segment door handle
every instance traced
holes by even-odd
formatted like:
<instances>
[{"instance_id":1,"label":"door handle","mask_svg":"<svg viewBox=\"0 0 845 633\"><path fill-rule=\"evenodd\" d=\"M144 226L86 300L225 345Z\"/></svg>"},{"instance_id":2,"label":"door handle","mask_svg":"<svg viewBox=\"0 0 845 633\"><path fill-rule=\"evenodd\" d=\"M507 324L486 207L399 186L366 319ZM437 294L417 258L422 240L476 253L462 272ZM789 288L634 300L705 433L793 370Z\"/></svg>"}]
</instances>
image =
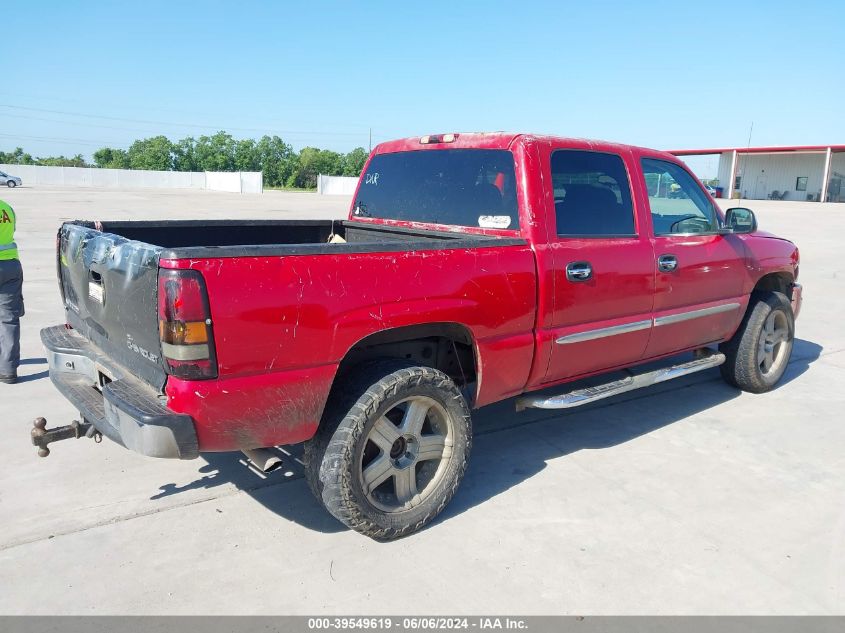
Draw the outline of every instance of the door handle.
<instances>
[{"instance_id":1,"label":"door handle","mask_svg":"<svg viewBox=\"0 0 845 633\"><path fill-rule=\"evenodd\" d=\"M669 255L668 254L659 256L657 262L658 266L658 270L662 272L674 272L678 267L678 259L673 255Z\"/></svg>"},{"instance_id":2,"label":"door handle","mask_svg":"<svg viewBox=\"0 0 845 633\"><path fill-rule=\"evenodd\" d=\"M589 262L579 261L581 262L572 262L566 265L566 276L568 281L573 282L582 282L590 280L592 277L592 268Z\"/></svg>"}]
</instances>

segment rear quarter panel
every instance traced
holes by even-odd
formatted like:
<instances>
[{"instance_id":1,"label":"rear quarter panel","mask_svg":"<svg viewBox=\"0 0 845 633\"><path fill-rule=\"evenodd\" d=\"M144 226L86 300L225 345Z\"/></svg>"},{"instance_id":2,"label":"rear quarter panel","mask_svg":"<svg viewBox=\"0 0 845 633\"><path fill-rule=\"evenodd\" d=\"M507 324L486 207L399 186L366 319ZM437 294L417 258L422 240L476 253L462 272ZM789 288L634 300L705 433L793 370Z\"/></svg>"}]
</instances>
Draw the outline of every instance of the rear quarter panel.
<instances>
[{"instance_id":1,"label":"rear quarter panel","mask_svg":"<svg viewBox=\"0 0 845 633\"><path fill-rule=\"evenodd\" d=\"M170 378L167 385L168 407L196 418L201 450L223 450L303 441L314 434L338 366L347 351L366 336L382 330L416 324L453 323L464 325L473 335L479 369L477 406L519 393L525 384L533 357L533 331L536 303L536 280L533 254L528 244L388 252L347 253L280 257L253 257L162 261L162 267L192 268L203 273L208 289L220 374L216 381L186 381Z\"/></svg>"}]
</instances>

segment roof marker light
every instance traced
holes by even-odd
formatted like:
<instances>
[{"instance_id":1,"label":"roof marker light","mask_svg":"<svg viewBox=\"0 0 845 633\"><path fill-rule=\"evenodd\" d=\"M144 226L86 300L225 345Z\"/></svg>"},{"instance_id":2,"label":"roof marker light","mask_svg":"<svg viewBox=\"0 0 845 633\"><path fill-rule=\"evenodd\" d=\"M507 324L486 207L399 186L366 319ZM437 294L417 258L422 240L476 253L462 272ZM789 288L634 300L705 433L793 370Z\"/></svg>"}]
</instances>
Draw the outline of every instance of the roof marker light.
<instances>
[{"instance_id":1,"label":"roof marker light","mask_svg":"<svg viewBox=\"0 0 845 633\"><path fill-rule=\"evenodd\" d=\"M450 143L454 142L457 138L459 134L453 133L450 133L442 135L425 135L420 138L420 144L446 143Z\"/></svg>"}]
</instances>

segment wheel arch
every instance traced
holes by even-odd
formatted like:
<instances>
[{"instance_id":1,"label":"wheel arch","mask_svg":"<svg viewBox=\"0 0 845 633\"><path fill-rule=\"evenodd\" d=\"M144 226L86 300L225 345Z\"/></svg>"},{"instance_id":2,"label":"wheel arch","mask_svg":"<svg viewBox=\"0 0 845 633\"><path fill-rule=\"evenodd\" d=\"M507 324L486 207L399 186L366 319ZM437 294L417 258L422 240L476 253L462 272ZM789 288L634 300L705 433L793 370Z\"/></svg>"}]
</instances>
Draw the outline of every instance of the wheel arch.
<instances>
[{"instance_id":1,"label":"wheel arch","mask_svg":"<svg viewBox=\"0 0 845 633\"><path fill-rule=\"evenodd\" d=\"M777 270L763 275L756 280L753 286L744 297L747 299L742 313L737 316L737 320L734 327L730 332L728 340L734 337L754 308L757 299L763 294L769 292L779 292L785 295L788 300L792 300L792 291L795 280L794 276L790 271L782 270Z\"/></svg>"},{"instance_id":2,"label":"wheel arch","mask_svg":"<svg viewBox=\"0 0 845 633\"><path fill-rule=\"evenodd\" d=\"M785 271L766 273L757 280L751 293L771 291L781 292L791 300L792 296L792 288L795 280L792 273Z\"/></svg>"},{"instance_id":3,"label":"wheel arch","mask_svg":"<svg viewBox=\"0 0 845 633\"><path fill-rule=\"evenodd\" d=\"M478 345L472 332L466 325L455 322L439 322L402 326L384 329L366 336L351 346L341 360L331 390L347 376L351 369L371 360L393 358L411 361L421 365L438 369L451 377L466 394L474 399L480 382L480 362Z\"/></svg>"}]
</instances>

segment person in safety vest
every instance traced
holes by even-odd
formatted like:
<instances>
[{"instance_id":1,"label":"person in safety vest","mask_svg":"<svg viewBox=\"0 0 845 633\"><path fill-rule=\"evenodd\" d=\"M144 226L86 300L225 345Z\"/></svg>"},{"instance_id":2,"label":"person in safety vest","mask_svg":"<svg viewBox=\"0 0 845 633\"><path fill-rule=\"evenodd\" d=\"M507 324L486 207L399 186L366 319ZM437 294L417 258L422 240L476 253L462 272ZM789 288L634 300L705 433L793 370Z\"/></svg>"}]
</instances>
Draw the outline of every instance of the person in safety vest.
<instances>
[{"instance_id":1,"label":"person in safety vest","mask_svg":"<svg viewBox=\"0 0 845 633\"><path fill-rule=\"evenodd\" d=\"M22 291L23 275L14 238L16 219L13 209L0 199L0 383L16 383L20 356L20 319L24 314L24 305Z\"/></svg>"}]
</instances>

